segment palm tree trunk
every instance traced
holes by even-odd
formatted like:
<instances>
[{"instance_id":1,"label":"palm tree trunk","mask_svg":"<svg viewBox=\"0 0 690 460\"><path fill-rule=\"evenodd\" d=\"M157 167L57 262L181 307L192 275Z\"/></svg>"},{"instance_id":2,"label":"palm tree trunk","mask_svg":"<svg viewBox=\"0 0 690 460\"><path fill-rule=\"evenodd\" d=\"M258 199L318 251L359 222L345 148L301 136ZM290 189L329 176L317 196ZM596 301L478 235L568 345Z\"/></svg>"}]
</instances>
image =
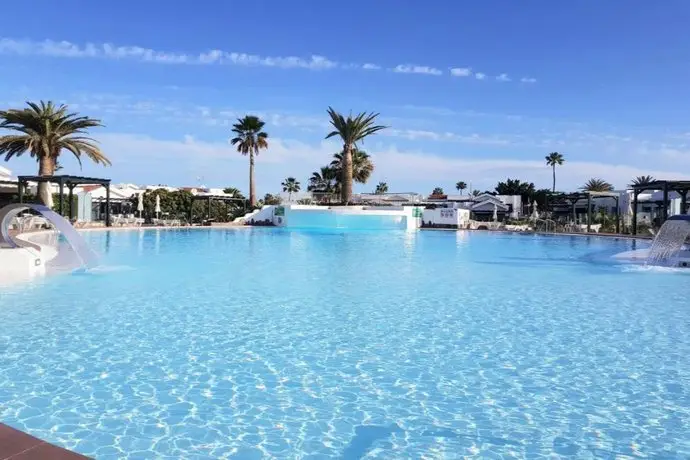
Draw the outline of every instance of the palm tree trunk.
<instances>
[{"instance_id":1,"label":"palm tree trunk","mask_svg":"<svg viewBox=\"0 0 690 460\"><path fill-rule=\"evenodd\" d=\"M39 164L39 176L53 176L55 168L55 159L50 156L45 155L40 157ZM41 182L38 186L38 194L41 201L45 206L51 203L52 194L51 185L49 182Z\"/></svg>"},{"instance_id":2,"label":"palm tree trunk","mask_svg":"<svg viewBox=\"0 0 690 460\"><path fill-rule=\"evenodd\" d=\"M256 199L254 179L254 166L255 162L254 157L254 152L250 152L249 157L250 164L249 175L250 201L250 205L252 208L256 206Z\"/></svg>"},{"instance_id":3,"label":"palm tree trunk","mask_svg":"<svg viewBox=\"0 0 690 460\"><path fill-rule=\"evenodd\" d=\"M345 143L343 153L342 178L342 186L341 195L342 203L346 205L350 203L352 199L353 173L352 166L352 146Z\"/></svg>"},{"instance_id":4,"label":"palm tree trunk","mask_svg":"<svg viewBox=\"0 0 690 460\"><path fill-rule=\"evenodd\" d=\"M553 187L552 192L555 193L556 177L556 166L555 164L552 166L553 170Z\"/></svg>"}]
</instances>

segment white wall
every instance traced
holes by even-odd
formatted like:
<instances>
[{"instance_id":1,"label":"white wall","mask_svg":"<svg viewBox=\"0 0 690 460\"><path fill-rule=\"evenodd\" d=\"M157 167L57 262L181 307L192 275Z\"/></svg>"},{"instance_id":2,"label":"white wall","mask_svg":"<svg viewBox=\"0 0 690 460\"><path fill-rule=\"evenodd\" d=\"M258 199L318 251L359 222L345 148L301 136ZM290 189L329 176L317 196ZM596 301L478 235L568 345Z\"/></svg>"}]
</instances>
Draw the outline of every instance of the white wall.
<instances>
[{"instance_id":1,"label":"white wall","mask_svg":"<svg viewBox=\"0 0 690 460\"><path fill-rule=\"evenodd\" d=\"M470 212L468 209L456 208L438 208L434 209L426 209L424 210L422 219L424 223L430 223L436 225L449 225L456 226L460 228L465 227L469 222L470 216Z\"/></svg>"}]
</instances>

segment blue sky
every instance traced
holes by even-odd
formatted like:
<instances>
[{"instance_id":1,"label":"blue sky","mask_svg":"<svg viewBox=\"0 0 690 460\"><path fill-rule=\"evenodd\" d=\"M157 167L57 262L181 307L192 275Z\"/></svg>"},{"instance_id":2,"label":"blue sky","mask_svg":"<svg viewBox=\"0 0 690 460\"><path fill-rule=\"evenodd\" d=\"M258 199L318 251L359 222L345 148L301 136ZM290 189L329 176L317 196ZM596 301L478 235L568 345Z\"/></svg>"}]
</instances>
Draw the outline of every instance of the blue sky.
<instances>
[{"instance_id":1,"label":"blue sky","mask_svg":"<svg viewBox=\"0 0 690 460\"><path fill-rule=\"evenodd\" d=\"M590 177L601 177L621 187L636 175L649 173L662 178L689 178L690 106L690 44L687 39L690 2L670 0L658 4L637 0L558 2L542 0L465 2L430 0L413 9L396 0L349 1L347 11L327 2L210 1L175 4L151 0L144 2L42 2L41 8L19 1L5 7L0 42L0 107L19 107L25 100L50 99L65 102L76 111L103 119L106 128L92 131L114 164L108 170L85 164L83 174L112 177L117 182L247 187L247 161L227 144L233 119L250 112L265 118L272 145L256 164L259 193L276 192L282 179L290 174L305 183L311 172L328 161L339 145L323 139L328 130L325 109L330 105L341 111L377 111L390 129L362 145L374 158L376 169L370 182L358 190L371 191L379 180L388 182L391 190L428 192L437 185L450 190L459 179L483 190L510 176L550 188L550 172L542 158L551 151L561 151L567 163L558 170L560 189L574 189ZM27 158L4 164L16 173L34 173L37 165ZM80 173L76 162L65 158L66 172ZM34 26L26 27L25 17L31 17Z\"/></svg>"}]
</instances>

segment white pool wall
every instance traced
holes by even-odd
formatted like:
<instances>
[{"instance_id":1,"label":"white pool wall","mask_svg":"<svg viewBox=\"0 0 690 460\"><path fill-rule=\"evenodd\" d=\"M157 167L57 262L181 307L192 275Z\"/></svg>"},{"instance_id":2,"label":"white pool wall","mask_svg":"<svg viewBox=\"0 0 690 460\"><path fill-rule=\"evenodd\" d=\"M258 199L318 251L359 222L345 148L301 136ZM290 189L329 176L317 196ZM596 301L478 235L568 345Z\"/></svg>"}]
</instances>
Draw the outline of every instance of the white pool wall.
<instances>
[{"instance_id":1,"label":"white pool wall","mask_svg":"<svg viewBox=\"0 0 690 460\"><path fill-rule=\"evenodd\" d=\"M250 222L259 223L267 220L273 222L274 225L283 227L354 228L363 228L370 229L383 228L418 229L421 223L422 207L396 206L386 207L364 206L330 207L324 206L289 204L291 205L266 206L251 217Z\"/></svg>"}]
</instances>

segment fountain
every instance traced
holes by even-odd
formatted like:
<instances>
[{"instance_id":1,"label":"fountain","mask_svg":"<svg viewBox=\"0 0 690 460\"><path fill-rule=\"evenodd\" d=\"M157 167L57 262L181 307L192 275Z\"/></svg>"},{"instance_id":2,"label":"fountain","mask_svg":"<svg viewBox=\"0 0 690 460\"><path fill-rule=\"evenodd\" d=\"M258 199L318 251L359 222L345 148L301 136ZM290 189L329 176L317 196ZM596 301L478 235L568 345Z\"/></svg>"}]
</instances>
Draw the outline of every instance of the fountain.
<instances>
[{"instance_id":1,"label":"fountain","mask_svg":"<svg viewBox=\"0 0 690 460\"><path fill-rule=\"evenodd\" d=\"M22 212L28 210L32 210L39 213L46 219L60 232L67 242L76 257L69 257L76 260L71 260L67 261L64 254L58 254L58 257L53 261L53 265L60 265L62 269L73 266L84 268L94 268L98 263L98 257L82 237L67 220L47 207L42 205L34 204L10 204L0 209L0 244L3 243L11 248L32 246L32 244L10 236L9 229L11 221Z\"/></svg>"},{"instance_id":2,"label":"fountain","mask_svg":"<svg viewBox=\"0 0 690 460\"><path fill-rule=\"evenodd\" d=\"M646 261L647 265L679 266L686 267L690 267L690 260L687 256L689 251L683 249L686 240L690 234L690 215L676 215L668 218L657 233L649 250Z\"/></svg>"}]
</instances>

